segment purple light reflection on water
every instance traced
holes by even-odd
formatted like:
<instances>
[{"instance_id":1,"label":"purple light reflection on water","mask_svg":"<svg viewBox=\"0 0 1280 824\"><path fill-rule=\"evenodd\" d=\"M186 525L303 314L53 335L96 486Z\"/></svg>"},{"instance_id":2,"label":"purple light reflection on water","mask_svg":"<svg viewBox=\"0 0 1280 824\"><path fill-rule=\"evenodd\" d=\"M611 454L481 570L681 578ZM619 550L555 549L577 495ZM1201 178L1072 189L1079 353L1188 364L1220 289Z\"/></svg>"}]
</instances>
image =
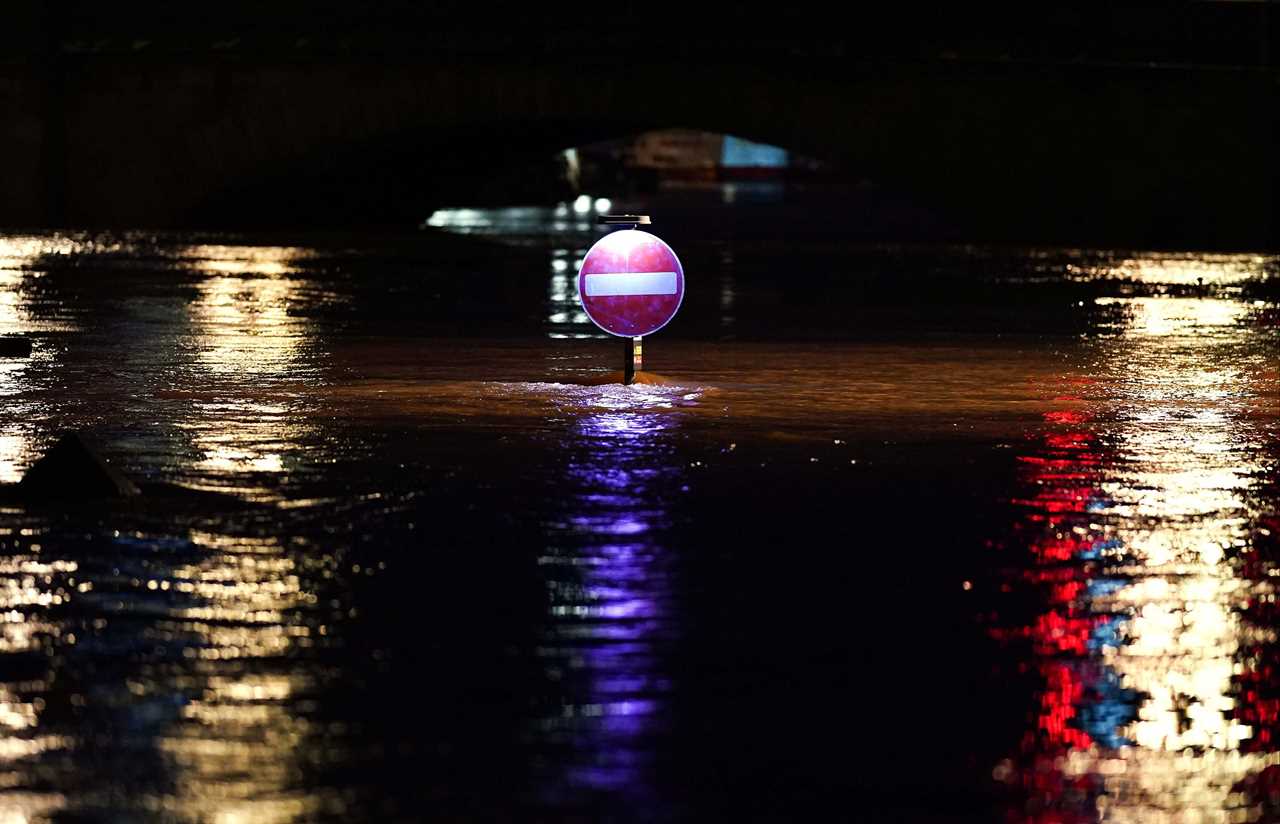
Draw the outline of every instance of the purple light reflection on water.
<instances>
[{"instance_id":1,"label":"purple light reflection on water","mask_svg":"<svg viewBox=\"0 0 1280 824\"><path fill-rule=\"evenodd\" d=\"M674 459L670 435L679 413L648 405L635 408L593 412L575 422L565 470L565 513L547 526L550 545L542 561L552 595L546 657L547 672L562 689L559 714L544 725L565 750L555 773L543 785L549 797L588 805L601 796L622 796L638 810L654 800L655 739L662 734L670 680L663 663L665 651L677 633L672 618L669 548L663 542L670 525L669 502L682 486L682 466Z\"/></svg>"},{"instance_id":2,"label":"purple light reflection on water","mask_svg":"<svg viewBox=\"0 0 1280 824\"><path fill-rule=\"evenodd\" d=\"M621 619L653 616L654 612L652 601L643 599L632 599L613 604L602 609L599 615L611 619ZM591 596L603 599L610 598L609 591L597 587L589 591Z\"/></svg>"},{"instance_id":3,"label":"purple light reflection on water","mask_svg":"<svg viewBox=\"0 0 1280 824\"><path fill-rule=\"evenodd\" d=\"M647 531L650 527L645 521L630 517L606 517L594 516L571 519L571 523L576 527L585 531L608 535L634 535Z\"/></svg>"}]
</instances>

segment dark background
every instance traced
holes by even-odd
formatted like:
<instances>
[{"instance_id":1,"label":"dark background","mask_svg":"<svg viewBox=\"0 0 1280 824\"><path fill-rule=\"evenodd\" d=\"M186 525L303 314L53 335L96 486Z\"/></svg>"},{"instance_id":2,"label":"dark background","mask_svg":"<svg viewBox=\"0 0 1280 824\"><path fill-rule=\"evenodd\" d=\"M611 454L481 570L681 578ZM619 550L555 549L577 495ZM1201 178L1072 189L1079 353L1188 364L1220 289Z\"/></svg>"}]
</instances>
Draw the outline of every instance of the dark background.
<instances>
[{"instance_id":1,"label":"dark background","mask_svg":"<svg viewBox=\"0 0 1280 824\"><path fill-rule=\"evenodd\" d=\"M1015 9L896 4L892 9L831 11L816 1L753 7L665 3L536 4L414 3L129 4L20 0L8 5L0 37L0 149L11 162L0 196L0 225L153 228L413 227L439 205L461 205L483 184L489 200L538 161L559 149L656 128L700 128L768 142L820 159L852 180L868 180L937 216L928 227L895 229L904 238L1235 249L1276 247L1276 93L1274 4L1251 2L1199 2L1164 4L1028 4Z\"/></svg>"}]
</instances>

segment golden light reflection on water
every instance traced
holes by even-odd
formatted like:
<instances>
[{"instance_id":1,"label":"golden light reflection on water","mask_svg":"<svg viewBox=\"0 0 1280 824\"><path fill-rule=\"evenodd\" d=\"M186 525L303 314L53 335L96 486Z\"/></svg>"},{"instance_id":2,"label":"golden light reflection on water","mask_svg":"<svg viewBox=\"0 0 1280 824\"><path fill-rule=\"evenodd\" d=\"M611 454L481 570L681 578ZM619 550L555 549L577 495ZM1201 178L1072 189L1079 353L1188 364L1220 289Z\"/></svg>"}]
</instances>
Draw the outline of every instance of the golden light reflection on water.
<instances>
[{"instance_id":1,"label":"golden light reflection on water","mask_svg":"<svg viewBox=\"0 0 1280 824\"><path fill-rule=\"evenodd\" d=\"M1216 254L1197 253L1135 257L1103 265L1069 264L1068 275L1076 279L1093 281L1099 279L1126 280L1138 283L1165 285L1209 285L1220 286L1237 284L1263 274L1267 258L1259 255L1239 254Z\"/></svg>"},{"instance_id":2,"label":"golden light reflection on water","mask_svg":"<svg viewBox=\"0 0 1280 824\"><path fill-rule=\"evenodd\" d=\"M73 331L76 327L62 318L39 316L33 309L32 287L47 276L49 267L83 252L96 251L116 251L121 245L112 241L103 243L56 234L42 236L20 235L0 235L0 334L27 333L38 331Z\"/></svg>"},{"instance_id":3,"label":"golden light reflection on water","mask_svg":"<svg viewBox=\"0 0 1280 824\"><path fill-rule=\"evenodd\" d=\"M43 793L21 784L25 768L29 762L64 751L73 746L73 738L59 732L41 728L39 718L46 705L45 698L30 693L46 684L45 675L17 682L12 674L0 676L0 719L0 821L28 822L41 820L67 805L65 797L56 793ZM77 573L77 565L70 561L43 561L39 556L39 545L27 543L27 550L0 558L0 656L45 656L54 644L75 642L74 635L58 622L45 617L49 610L67 602L72 594L65 585L66 577ZM24 530L0 529L0 548L9 543Z\"/></svg>"},{"instance_id":4,"label":"golden light reflection on water","mask_svg":"<svg viewBox=\"0 0 1280 824\"><path fill-rule=\"evenodd\" d=\"M0 269L0 334L19 332L23 330L27 319L27 314L25 308L22 304L18 290L24 274L18 271Z\"/></svg>"},{"instance_id":5,"label":"golden light reflection on water","mask_svg":"<svg viewBox=\"0 0 1280 824\"><path fill-rule=\"evenodd\" d=\"M288 408L277 404L261 404L248 401L227 403L207 402L201 404L201 410L210 418L239 424L220 431L207 425L204 421L192 425L194 443L205 455L196 467L213 472L250 472L279 473L285 468L281 446L299 428L290 424Z\"/></svg>"},{"instance_id":6,"label":"golden light reflection on water","mask_svg":"<svg viewBox=\"0 0 1280 824\"><path fill-rule=\"evenodd\" d=\"M29 461L28 435L20 431L0 434L0 483L15 483L20 480L25 467Z\"/></svg>"},{"instance_id":7,"label":"golden light reflection on water","mask_svg":"<svg viewBox=\"0 0 1280 824\"><path fill-rule=\"evenodd\" d=\"M56 624L39 618L49 607L63 605L69 600L71 592L59 583L62 577L76 572L77 564L72 561L45 562L34 554L9 555L0 560L0 654L32 651L38 649L41 639L61 637L61 629ZM12 534L12 530L0 530L0 539Z\"/></svg>"},{"instance_id":8,"label":"golden light reflection on water","mask_svg":"<svg viewBox=\"0 0 1280 824\"><path fill-rule=\"evenodd\" d=\"M0 793L0 824L32 824L50 820L53 814L67 806L66 798L58 794L48 794L32 793L10 794Z\"/></svg>"},{"instance_id":9,"label":"golden light reflection on water","mask_svg":"<svg viewBox=\"0 0 1280 824\"><path fill-rule=\"evenodd\" d=\"M287 371L293 366L303 334L303 324L289 313L303 282L289 275L296 273L296 263L307 255L305 250L286 247L258 247L194 246L187 250L198 272L209 275L198 283L198 296L191 309L192 321L197 330L197 345L202 363L215 374L276 374Z\"/></svg>"},{"instance_id":10,"label":"golden light reflection on water","mask_svg":"<svg viewBox=\"0 0 1280 824\"><path fill-rule=\"evenodd\" d=\"M65 255L75 250L76 244L69 239L60 237L0 236L0 335L29 333L38 328L32 316L25 290L30 283L44 274L37 267L40 260L47 255ZM29 367L29 358L11 359L0 357L0 403L6 406L9 414L0 415L0 483L13 483L18 481L30 460L29 449L30 433L23 420L22 409L13 399L23 390Z\"/></svg>"},{"instance_id":11,"label":"golden light reflection on water","mask_svg":"<svg viewBox=\"0 0 1280 824\"><path fill-rule=\"evenodd\" d=\"M303 588L295 563L275 537L237 536L199 530L191 532L192 543L210 552L197 563L176 565L166 581L145 583L149 590L168 584L175 591L192 597L193 605L173 608L168 614L175 629L199 639L185 648L185 657L200 662L196 671L202 674L177 723L158 743L177 768L175 797L165 800L165 808L211 821L288 822L316 814L319 797L300 791L301 752L310 725L295 714L311 685L302 675L290 671L254 670L252 662L278 660L296 646L308 646L312 630L300 617L300 612L317 599Z\"/></svg>"},{"instance_id":12,"label":"golden light reflection on water","mask_svg":"<svg viewBox=\"0 0 1280 824\"><path fill-rule=\"evenodd\" d=\"M313 644L314 625L307 615L319 599L304 586L296 561L276 537L191 530L187 541L137 533L118 535L108 564L42 560L44 529L36 526L0 534L0 542L21 550L0 560L0 655L38 653L39 659L58 663L14 681L14 675L0 676L0 808L15 821L41 821L72 803L66 796L38 793L43 777L61 771L59 758L83 759L106 734L137 758L159 758L143 792L127 799L133 814L175 816L182 820L284 822L313 819L322 810L341 813L340 801L307 785L302 770L323 752L307 749L316 732L301 714L315 685L311 675L287 664L293 651ZM94 784L103 767L69 778L79 807L122 803L117 786ZM54 705L84 708L72 717L48 711ZM124 568L131 553L149 559L144 567ZM95 673L90 690L76 686L87 673ZM147 663L133 661L144 649ZM122 658L120 649L138 650Z\"/></svg>"},{"instance_id":13,"label":"golden light reflection on water","mask_svg":"<svg viewBox=\"0 0 1280 824\"><path fill-rule=\"evenodd\" d=\"M1049 610L1033 633L1041 649L1057 653L1040 664L1049 682L1034 749L1043 759L1023 781L1035 793L1026 810L1031 821L1254 821L1260 815L1239 790L1241 780L1280 761L1280 754L1251 740L1257 731L1241 721L1239 677L1245 646L1276 643L1274 630L1251 623L1241 610L1250 599L1271 597L1271 582L1241 578L1239 557L1249 549L1252 517L1248 495L1263 467L1253 422L1242 412L1265 370L1265 359L1252 344L1247 305L1220 298L1099 298L1098 303L1123 313L1119 334L1106 336L1096 374L1088 378L1083 408L1048 414L1047 458L1030 458L1041 497L1029 517L1047 532L1038 552L1045 563L1067 561L1071 577L1051 565L1031 576L1056 581ZM1198 270L1188 265L1165 271L1151 261L1125 264L1119 273L1179 282L1228 277L1239 261Z\"/></svg>"},{"instance_id":14,"label":"golden light reflection on water","mask_svg":"<svg viewBox=\"0 0 1280 824\"><path fill-rule=\"evenodd\" d=\"M293 409L283 399L290 391L286 384L280 401L264 400L261 393L268 382L295 381L301 374L300 359L311 332L307 323L293 313L305 284L298 275L300 262L312 256L309 250L293 247L230 246L199 245L187 248L184 253L197 271L207 276L197 283L198 294L189 311L200 365L223 391L220 397L201 395L196 398L196 414L182 427L188 430L193 446L204 454L195 468L220 480L213 484L197 482L198 486L259 496L268 494L268 486L252 480L227 484L227 477L280 474L287 470L287 452L305 430Z\"/></svg>"}]
</instances>

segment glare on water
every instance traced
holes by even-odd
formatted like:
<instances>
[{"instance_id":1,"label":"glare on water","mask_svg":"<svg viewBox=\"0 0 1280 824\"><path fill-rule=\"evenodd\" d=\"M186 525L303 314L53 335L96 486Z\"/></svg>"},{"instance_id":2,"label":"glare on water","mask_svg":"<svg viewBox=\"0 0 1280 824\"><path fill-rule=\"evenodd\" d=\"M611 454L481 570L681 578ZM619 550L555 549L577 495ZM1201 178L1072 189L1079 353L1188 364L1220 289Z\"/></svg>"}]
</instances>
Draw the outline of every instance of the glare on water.
<instances>
[{"instance_id":1,"label":"glare on water","mask_svg":"<svg viewBox=\"0 0 1280 824\"><path fill-rule=\"evenodd\" d=\"M1275 409L1259 412L1259 399L1275 393L1274 353L1257 343L1273 331L1256 325L1253 308L1238 301L1206 297L1099 298L1099 304L1115 310L1113 323L1100 331L1086 375L1072 376L1024 461L1032 494L1025 502L1025 528L1037 565L1017 576L1024 584L1047 586L1043 611L1028 629L1045 682L1037 728L1029 732L1021 765L1028 820L1185 821L1254 821L1263 815L1262 799L1248 795L1245 780L1280 762L1270 718L1251 707L1258 652L1276 645L1276 629L1250 606L1274 601L1274 561L1255 540L1262 511L1253 489L1274 466ZM1200 271L1184 261L1171 272L1170 283L1213 279L1221 268L1208 263ZM1118 274L1135 269L1149 278L1160 274L1155 262L1126 262ZM997 774L1014 781L1012 767L1001 765Z\"/></svg>"}]
</instances>

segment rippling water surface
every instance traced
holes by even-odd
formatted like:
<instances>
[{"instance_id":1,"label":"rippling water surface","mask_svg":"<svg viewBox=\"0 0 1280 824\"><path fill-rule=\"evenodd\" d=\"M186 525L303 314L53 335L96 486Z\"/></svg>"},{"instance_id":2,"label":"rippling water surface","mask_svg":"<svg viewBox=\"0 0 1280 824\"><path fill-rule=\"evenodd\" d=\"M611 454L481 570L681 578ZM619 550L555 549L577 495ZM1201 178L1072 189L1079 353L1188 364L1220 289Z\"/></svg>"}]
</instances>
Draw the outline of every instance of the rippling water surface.
<instances>
[{"instance_id":1,"label":"rippling water surface","mask_svg":"<svg viewBox=\"0 0 1280 824\"><path fill-rule=\"evenodd\" d=\"M1280 265L1267 256L860 246L759 235L713 240L673 233L691 288L679 318L644 347L660 385L596 385L622 358L578 310L572 276L596 230L570 215L441 211L421 238L251 238L135 235L0 235L0 331L33 338L31 358L0 358L0 483L12 483L63 430L90 432L116 467L156 492L130 504L0 503L0 820L310 821L315 820L793 820L1258 821L1280 817L1280 660L1274 579L1280 569Z\"/></svg>"}]
</instances>

